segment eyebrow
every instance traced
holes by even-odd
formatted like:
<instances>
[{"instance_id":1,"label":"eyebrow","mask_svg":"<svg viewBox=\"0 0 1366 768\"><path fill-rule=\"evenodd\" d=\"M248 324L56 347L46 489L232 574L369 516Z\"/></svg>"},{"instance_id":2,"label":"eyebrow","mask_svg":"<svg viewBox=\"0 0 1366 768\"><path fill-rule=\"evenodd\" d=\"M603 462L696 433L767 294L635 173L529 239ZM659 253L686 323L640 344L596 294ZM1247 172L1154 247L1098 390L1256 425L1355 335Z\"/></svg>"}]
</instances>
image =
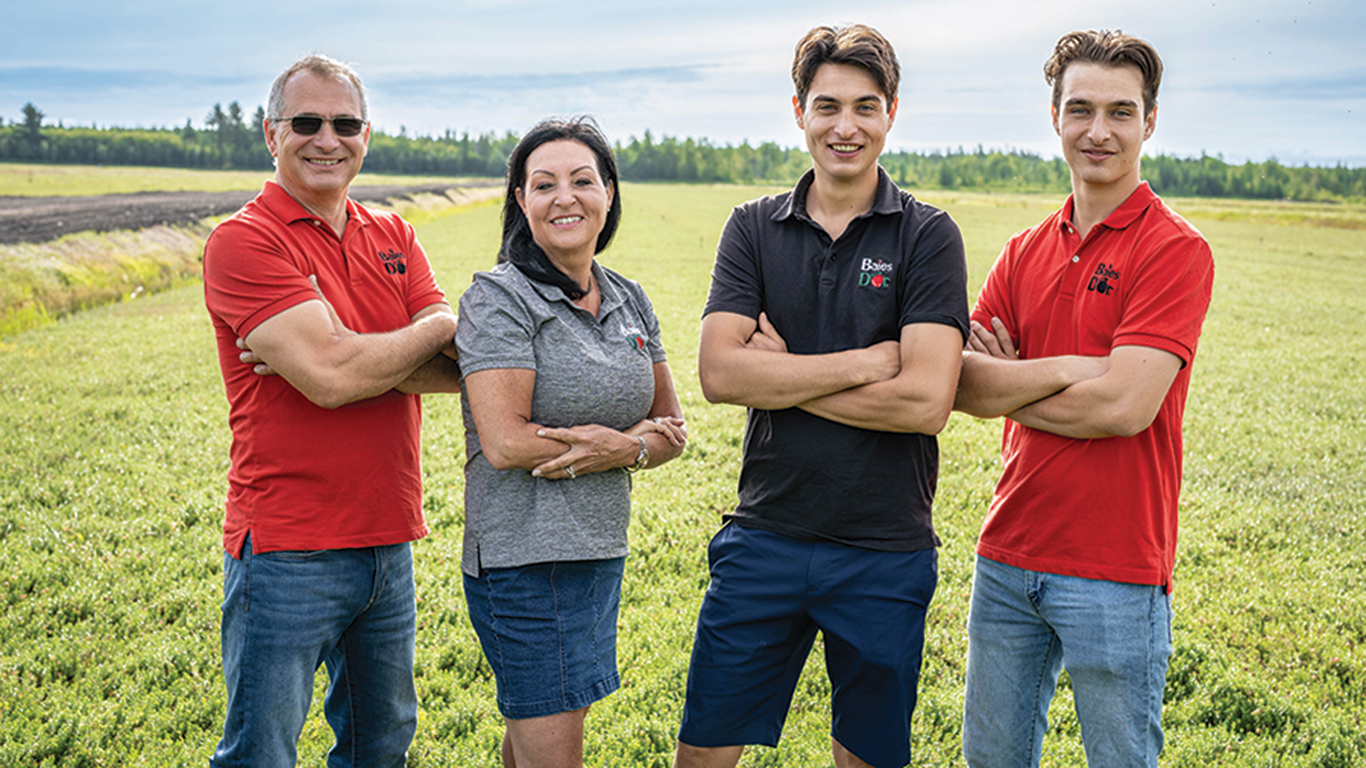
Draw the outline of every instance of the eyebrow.
<instances>
[{"instance_id":1,"label":"eyebrow","mask_svg":"<svg viewBox=\"0 0 1366 768\"><path fill-rule=\"evenodd\" d=\"M539 174L551 176L555 176L554 172L544 169L532 169L528 171L528 177L529 177ZM595 170L594 165L590 163L569 170L570 175L586 170Z\"/></svg>"},{"instance_id":2,"label":"eyebrow","mask_svg":"<svg viewBox=\"0 0 1366 768\"><path fill-rule=\"evenodd\" d=\"M883 97L878 94L869 94L852 99L853 103L875 102L882 103ZM840 100L832 96L817 94L810 97L811 102L816 103L840 103Z\"/></svg>"},{"instance_id":3,"label":"eyebrow","mask_svg":"<svg viewBox=\"0 0 1366 768\"><path fill-rule=\"evenodd\" d=\"M1064 103L1064 106L1080 105L1085 106L1092 106L1096 103L1090 99L1075 97L1067 99ZM1121 99L1112 102L1108 102L1106 106L1116 107L1121 106L1134 107L1138 107L1138 102L1128 99Z\"/></svg>"}]
</instances>

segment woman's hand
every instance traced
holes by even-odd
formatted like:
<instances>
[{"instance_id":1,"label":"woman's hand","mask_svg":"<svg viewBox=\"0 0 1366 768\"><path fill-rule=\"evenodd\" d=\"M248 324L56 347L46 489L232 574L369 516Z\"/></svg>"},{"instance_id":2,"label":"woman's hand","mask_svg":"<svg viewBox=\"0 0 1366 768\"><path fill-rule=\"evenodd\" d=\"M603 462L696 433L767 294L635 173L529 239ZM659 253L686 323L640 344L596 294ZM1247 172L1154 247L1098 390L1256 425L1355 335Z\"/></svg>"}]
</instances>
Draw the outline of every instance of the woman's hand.
<instances>
[{"instance_id":1,"label":"woman's hand","mask_svg":"<svg viewBox=\"0 0 1366 768\"><path fill-rule=\"evenodd\" d=\"M639 442L635 437L601 425L590 424L564 428L544 428L537 431L537 436L569 445L569 450L559 456L540 464L532 470L532 475L549 479L566 479L601 471L633 465L639 453Z\"/></svg>"},{"instance_id":2,"label":"woman's hand","mask_svg":"<svg viewBox=\"0 0 1366 768\"><path fill-rule=\"evenodd\" d=\"M653 433L662 434L672 445L681 447L687 443L687 432L685 419L671 416L656 417L644 419L626 431L626 435L635 437Z\"/></svg>"}]
</instances>

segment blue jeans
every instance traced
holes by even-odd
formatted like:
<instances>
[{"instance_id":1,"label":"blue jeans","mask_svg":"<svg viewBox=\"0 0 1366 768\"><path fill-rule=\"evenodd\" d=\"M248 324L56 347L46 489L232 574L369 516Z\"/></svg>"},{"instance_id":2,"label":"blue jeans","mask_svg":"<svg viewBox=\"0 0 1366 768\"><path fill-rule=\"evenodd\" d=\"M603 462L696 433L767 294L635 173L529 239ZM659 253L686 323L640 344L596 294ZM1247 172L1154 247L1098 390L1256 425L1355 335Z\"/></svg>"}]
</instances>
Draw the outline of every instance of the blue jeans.
<instances>
[{"instance_id":1,"label":"blue jeans","mask_svg":"<svg viewBox=\"0 0 1366 768\"><path fill-rule=\"evenodd\" d=\"M1163 587L1119 583L1027 571L978 556L976 564L969 617L963 752L970 767L1039 766L1048 712L1061 668L1069 672L1087 763L1092 766L1156 766L1163 740L1160 718L1168 659L1172 652L1170 599Z\"/></svg>"},{"instance_id":2,"label":"blue jeans","mask_svg":"<svg viewBox=\"0 0 1366 768\"><path fill-rule=\"evenodd\" d=\"M330 680L323 711L337 739L326 760L329 768L348 766L402 766L416 728L417 702L413 679L416 610L410 544L357 549L271 552L253 556L249 537L238 560L225 555L222 649L228 699L223 738L210 761L211 766L293 767L297 760L297 742L310 707L315 671L325 662Z\"/></svg>"}]
</instances>

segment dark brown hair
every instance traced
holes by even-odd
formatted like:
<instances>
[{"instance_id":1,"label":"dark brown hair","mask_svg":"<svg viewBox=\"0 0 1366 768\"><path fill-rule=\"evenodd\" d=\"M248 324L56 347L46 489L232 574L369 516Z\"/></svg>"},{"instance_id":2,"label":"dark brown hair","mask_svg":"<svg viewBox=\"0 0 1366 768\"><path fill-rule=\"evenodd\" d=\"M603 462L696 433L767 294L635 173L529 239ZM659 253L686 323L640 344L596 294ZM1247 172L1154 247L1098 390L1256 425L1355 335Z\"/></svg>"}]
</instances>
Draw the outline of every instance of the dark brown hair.
<instances>
[{"instance_id":1,"label":"dark brown hair","mask_svg":"<svg viewBox=\"0 0 1366 768\"><path fill-rule=\"evenodd\" d=\"M900 67L894 50L889 41L873 28L859 24L840 27L819 26L812 29L797 43L792 68L792 76L799 104L804 109L811 82L820 66L827 63L850 65L862 68L872 76L886 98L888 110L897 97L900 74Z\"/></svg>"},{"instance_id":2,"label":"dark brown hair","mask_svg":"<svg viewBox=\"0 0 1366 768\"><path fill-rule=\"evenodd\" d=\"M1118 30L1087 30L1068 33L1059 40L1053 54L1044 66L1045 79L1053 87L1052 102L1054 109L1059 109L1065 71L1072 63L1085 62L1110 67L1135 66L1141 74L1145 117L1149 116L1157 105L1157 96L1163 69L1162 61L1153 46L1145 41L1125 34Z\"/></svg>"}]
</instances>

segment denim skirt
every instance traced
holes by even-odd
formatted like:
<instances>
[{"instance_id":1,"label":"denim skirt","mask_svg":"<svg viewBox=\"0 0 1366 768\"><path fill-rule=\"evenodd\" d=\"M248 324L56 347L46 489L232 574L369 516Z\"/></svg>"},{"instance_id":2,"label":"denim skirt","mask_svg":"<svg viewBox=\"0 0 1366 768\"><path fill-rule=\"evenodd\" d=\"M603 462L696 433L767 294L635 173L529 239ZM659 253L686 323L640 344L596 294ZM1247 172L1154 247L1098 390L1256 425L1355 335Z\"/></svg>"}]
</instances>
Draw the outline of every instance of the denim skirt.
<instances>
[{"instance_id":1,"label":"denim skirt","mask_svg":"<svg viewBox=\"0 0 1366 768\"><path fill-rule=\"evenodd\" d=\"M616 628L625 558L600 560L542 563L512 568L486 569L477 577L463 576L468 610L485 655L496 677L498 710L508 719L540 717L581 709L610 694L620 686L616 660Z\"/></svg>"}]
</instances>

